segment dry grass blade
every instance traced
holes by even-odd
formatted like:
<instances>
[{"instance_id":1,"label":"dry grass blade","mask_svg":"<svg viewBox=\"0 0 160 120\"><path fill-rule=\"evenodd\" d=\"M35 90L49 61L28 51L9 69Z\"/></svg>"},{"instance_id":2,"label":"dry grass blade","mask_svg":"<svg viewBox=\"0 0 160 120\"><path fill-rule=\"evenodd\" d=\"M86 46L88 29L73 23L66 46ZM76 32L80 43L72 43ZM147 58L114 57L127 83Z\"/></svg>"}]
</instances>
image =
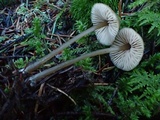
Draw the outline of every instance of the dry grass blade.
<instances>
[{"instance_id":1,"label":"dry grass blade","mask_svg":"<svg viewBox=\"0 0 160 120\"><path fill-rule=\"evenodd\" d=\"M57 91L63 94L67 97L76 105L78 104L73 100L75 99L72 98L67 94L63 91L58 88L55 87L48 84L47 83L48 86Z\"/></svg>"},{"instance_id":2,"label":"dry grass blade","mask_svg":"<svg viewBox=\"0 0 160 120\"><path fill-rule=\"evenodd\" d=\"M42 83L39 89L38 96L40 97L42 94L43 88L45 84L44 82L43 85ZM36 114L38 110L39 105L38 102L37 100L34 111L35 113Z\"/></svg>"}]
</instances>

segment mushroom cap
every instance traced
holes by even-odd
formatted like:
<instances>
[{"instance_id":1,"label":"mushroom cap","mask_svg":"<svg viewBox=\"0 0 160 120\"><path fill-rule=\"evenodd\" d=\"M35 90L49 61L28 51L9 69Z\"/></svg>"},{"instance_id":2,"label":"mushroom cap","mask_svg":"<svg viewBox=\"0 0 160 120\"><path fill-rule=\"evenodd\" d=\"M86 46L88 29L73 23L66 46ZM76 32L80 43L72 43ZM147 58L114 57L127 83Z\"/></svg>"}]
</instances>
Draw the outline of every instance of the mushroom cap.
<instances>
[{"instance_id":1,"label":"mushroom cap","mask_svg":"<svg viewBox=\"0 0 160 120\"><path fill-rule=\"evenodd\" d=\"M112 52L109 54L112 62L113 62L114 65L120 69L124 70L125 71L129 71L135 68L139 63L142 58L144 50L144 45L143 41L141 37L137 32L130 28L124 28L120 30L115 39L115 40L111 46L112 47L119 47L124 45L128 43L130 45L130 49L128 50L123 50L116 52Z\"/></svg>"},{"instance_id":2,"label":"mushroom cap","mask_svg":"<svg viewBox=\"0 0 160 120\"><path fill-rule=\"evenodd\" d=\"M120 26L119 20L117 16L112 9L108 6L104 4L100 3L96 3L92 8L91 13L91 20L93 24L94 25L98 25L99 23L103 23L105 22L109 25L100 28L96 30L95 31L97 38L101 44L106 45L111 45L113 42L119 30L119 26Z\"/></svg>"}]
</instances>

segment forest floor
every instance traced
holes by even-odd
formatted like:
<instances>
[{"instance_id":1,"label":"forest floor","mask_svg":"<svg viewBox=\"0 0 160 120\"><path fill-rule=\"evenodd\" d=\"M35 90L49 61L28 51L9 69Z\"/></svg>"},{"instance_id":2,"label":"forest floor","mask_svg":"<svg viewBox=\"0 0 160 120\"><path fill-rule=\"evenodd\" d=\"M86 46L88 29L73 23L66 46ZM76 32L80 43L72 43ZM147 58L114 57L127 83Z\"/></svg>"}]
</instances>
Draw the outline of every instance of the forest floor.
<instances>
[{"instance_id":1,"label":"forest floor","mask_svg":"<svg viewBox=\"0 0 160 120\"><path fill-rule=\"evenodd\" d=\"M29 2L27 6L23 6L19 0L18 0L10 5L1 7L0 12L0 80L0 118L6 120L12 119L13 120L29 120L33 119L42 120L46 119L55 120L61 119L65 118L69 120L74 120L85 113L81 112L76 112L72 109L77 105L76 101L70 96L71 93L76 96L78 92L78 94L89 94L84 90L87 88L91 88L94 86L106 86L115 82L120 75L122 71L111 71L114 67L110 60L108 58L107 64L101 67L95 73L83 70L82 67L78 67L74 65L68 67L60 70L51 75L50 75L39 81L33 86L29 83L28 79L33 75L62 62L59 58L62 54L61 52L50 60L54 62L47 63L42 67L28 74L23 74L23 70L30 64L34 62L46 54L54 50L68 40L74 37L78 33L74 28L74 21L69 11L70 7L70 3L66 0L53 0L51 5L46 2L42 3L36 3L34 0ZM47 22L42 23L42 26L37 26L43 28L42 32L46 35L33 36L30 32L37 28L36 27L38 24L38 20L33 23L35 16L39 16ZM98 119L103 118L111 120L112 119L117 119L115 115L104 113L98 112L92 114ZM74 48L80 45L77 44L72 44L73 49ZM43 43L36 40L39 39L43 41ZM35 9L35 3L37 8L39 9ZM108 71L103 73L102 71ZM113 92L113 97L115 95Z\"/></svg>"},{"instance_id":2,"label":"forest floor","mask_svg":"<svg viewBox=\"0 0 160 120\"><path fill-rule=\"evenodd\" d=\"M62 44L67 40L72 38L76 33L73 27L74 22L71 18L69 11L70 4L68 3L63 3L61 0L53 0L53 7L46 3L35 3L35 1L30 1L27 7L23 6L19 1L12 3L7 6L4 5L0 12L0 70L0 118L5 120L10 119L14 120L17 119L21 120L24 119L36 119L40 120L49 119L56 119L63 118L63 116L76 116L72 118L74 119L78 116L83 115L83 113L70 112L70 106L76 105L76 102L68 94L73 90L78 92L80 89L80 91L87 87L94 85L108 85L108 83L105 83L100 79L102 76L94 74L95 79L94 82L90 82L91 73L83 71L81 67L70 66L55 73L47 77L33 87L31 87L27 80L30 76L52 66L49 64L45 64L44 67L37 70L29 74L23 74L21 68L26 67L28 62L27 60L32 57L39 58L42 56L35 50L43 48L36 48L36 46L32 46L32 44L37 44L33 41L31 41L32 36L29 29L34 25L33 20L36 16L44 15L43 18L49 15L49 18L46 18L46 22L42 24L43 27L46 34L43 38L44 42L49 44L49 49L42 52L46 53L55 49ZM52 59L55 64L59 64L58 55ZM63 11L63 15L60 22L55 22L59 17L61 11ZM104 114L100 114L96 113L95 116L107 116L112 118L112 115ZM35 11L34 5L39 5L39 10ZM66 4L65 10L63 10L64 4ZM60 28L55 27L54 24L59 27ZM55 32L53 34L53 28ZM32 43L28 43L29 40ZM30 32L25 32L28 30Z\"/></svg>"}]
</instances>

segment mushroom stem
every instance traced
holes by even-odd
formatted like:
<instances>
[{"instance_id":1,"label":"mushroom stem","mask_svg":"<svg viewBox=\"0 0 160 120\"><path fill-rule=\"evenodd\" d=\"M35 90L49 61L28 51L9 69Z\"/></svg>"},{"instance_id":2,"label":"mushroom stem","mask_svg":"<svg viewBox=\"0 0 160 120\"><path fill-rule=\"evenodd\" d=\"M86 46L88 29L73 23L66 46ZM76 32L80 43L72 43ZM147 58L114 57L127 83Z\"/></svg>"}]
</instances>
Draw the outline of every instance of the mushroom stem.
<instances>
[{"instance_id":1,"label":"mushroom stem","mask_svg":"<svg viewBox=\"0 0 160 120\"><path fill-rule=\"evenodd\" d=\"M109 24L105 21L106 22L103 22L93 26L85 31L79 34L67 42L65 43L61 46L55 50L51 52L42 58L38 61L32 64L31 64L24 69L23 73L29 73L35 70L42 65L52 58L57 54L62 51L62 50L66 48L77 40L90 33L94 31L95 30L108 25Z\"/></svg>"},{"instance_id":2,"label":"mushroom stem","mask_svg":"<svg viewBox=\"0 0 160 120\"><path fill-rule=\"evenodd\" d=\"M86 54L80 56L74 59L66 61L66 62L60 64L50 68L41 72L36 74L29 78L29 80L31 83L31 85L38 82L39 80L47 76L56 72L61 69L71 65L81 60L86 58L91 57L98 55L106 54L107 53L119 51L124 50L122 51L130 49L130 45L128 44L126 44L120 47L112 47L99 50Z\"/></svg>"}]
</instances>

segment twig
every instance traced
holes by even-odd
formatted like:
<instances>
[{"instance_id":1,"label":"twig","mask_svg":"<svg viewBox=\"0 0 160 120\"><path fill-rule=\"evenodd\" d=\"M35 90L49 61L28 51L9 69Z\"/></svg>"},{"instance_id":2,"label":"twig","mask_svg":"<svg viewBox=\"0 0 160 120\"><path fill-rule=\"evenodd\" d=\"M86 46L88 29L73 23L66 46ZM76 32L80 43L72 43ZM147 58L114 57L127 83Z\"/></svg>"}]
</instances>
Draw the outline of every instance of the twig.
<instances>
[{"instance_id":1,"label":"twig","mask_svg":"<svg viewBox=\"0 0 160 120\"><path fill-rule=\"evenodd\" d=\"M15 44L16 43L22 42L23 41L32 35L34 34L30 33L29 34L23 35L16 39L17 40L12 41L5 45L0 48L0 53L1 53L7 50L7 48L8 48Z\"/></svg>"},{"instance_id":2,"label":"twig","mask_svg":"<svg viewBox=\"0 0 160 120\"><path fill-rule=\"evenodd\" d=\"M4 92L3 93L3 89L2 91L0 87L0 92L4 97L6 100L7 98Z\"/></svg>"},{"instance_id":3,"label":"twig","mask_svg":"<svg viewBox=\"0 0 160 120\"><path fill-rule=\"evenodd\" d=\"M106 83L94 83L95 86L108 86L110 84Z\"/></svg>"},{"instance_id":4,"label":"twig","mask_svg":"<svg viewBox=\"0 0 160 120\"><path fill-rule=\"evenodd\" d=\"M106 64L100 68L99 69L99 70L95 72L97 73L101 73L99 72L104 71L102 70L110 65L108 63Z\"/></svg>"},{"instance_id":5,"label":"twig","mask_svg":"<svg viewBox=\"0 0 160 120\"><path fill-rule=\"evenodd\" d=\"M63 9L53 4L49 4L48 3L49 7L53 7L59 10L61 10Z\"/></svg>"},{"instance_id":6,"label":"twig","mask_svg":"<svg viewBox=\"0 0 160 120\"><path fill-rule=\"evenodd\" d=\"M29 57L31 56L24 56L18 55L16 56L0 56L0 59L11 59L20 58L24 58Z\"/></svg>"},{"instance_id":7,"label":"twig","mask_svg":"<svg viewBox=\"0 0 160 120\"><path fill-rule=\"evenodd\" d=\"M64 7L61 12L57 15L53 25L52 34L56 33L55 32L57 22L62 15L63 13L66 9ZM52 36L51 37L52 39Z\"/></svg>"},{"instance_id":8,"label":"twig","mask_svg":"<svg viewBox=\"0 0 160 120\"><path fill-rule=\"evenodd\" d=\"M42 94L43 88L45 84L46 83L42 83L39 89L38 96L40 97ZM38 100L37 99L36 103L34 111L36 115L37 114L38 108L39 107Z\"/></svg>"},{"instance_id":9,"label":"twig","mask_svg":"<svg viewBox=\"0 0 160 120\"><path fill-rule=\"evenodd\" d=\"M55 87L48 84L47 83L48 86L57 91L58 91L66 96L76 105L78 104L73 100L75 99L72 98L67 94L63 91L58 88Z\"/></svg>"},{"instance_id":10,"label":"twig","mask_svg":"<svg viewBox=\"0 0 160 120\"><path fill-rule=\"evenodd\" d=\"M63 37L70 38L74 36L66 35L58 34L54 34L48 33L48 35L50 35L58 37L58 36Z\"/></svg>"},{"instance_id":11,"label":"twig","mask_svg":"<svg viewBox=\"0 0 160 120\"><path fill-rule=\"evenodd\" d=\"M109 99L108 104L109 105L111 105L112 101L116 94L118 89L118 86L117 86L114 91L112 97Z\"/></svg>"},{"instance_id":12,"label":"twig","mask_svg":"<svg viewBox=\"0 0 160 120\"><path fill-rule=\"evenodd\" d=\"M120 0L118 4L119 17L121 18L122 14L122 0Z\"/></svg>"}]
</instances>

